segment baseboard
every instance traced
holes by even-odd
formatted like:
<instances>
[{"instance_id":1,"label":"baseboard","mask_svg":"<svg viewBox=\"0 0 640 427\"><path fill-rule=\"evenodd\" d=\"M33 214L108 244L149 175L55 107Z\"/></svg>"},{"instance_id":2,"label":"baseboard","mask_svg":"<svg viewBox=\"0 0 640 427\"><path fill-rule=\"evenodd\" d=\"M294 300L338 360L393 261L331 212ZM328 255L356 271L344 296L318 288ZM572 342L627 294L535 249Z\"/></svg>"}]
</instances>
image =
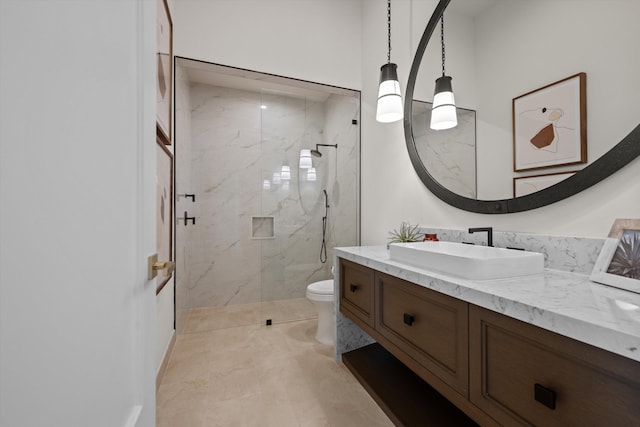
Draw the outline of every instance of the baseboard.
<instances>
[{"instance_id":1,"label":"baseboard","mask_svg":"<svg viewBox=\"0 0 640 427\"><path fill-rule=\"evenodd\" d=\"M164 375L166 371L168 364L174 348L176 339L176 334L174 329L170 341L168 345L161 364L158 370L156 378L156 391L158 390L162 381Z\"/></svg>"}]
</instances>

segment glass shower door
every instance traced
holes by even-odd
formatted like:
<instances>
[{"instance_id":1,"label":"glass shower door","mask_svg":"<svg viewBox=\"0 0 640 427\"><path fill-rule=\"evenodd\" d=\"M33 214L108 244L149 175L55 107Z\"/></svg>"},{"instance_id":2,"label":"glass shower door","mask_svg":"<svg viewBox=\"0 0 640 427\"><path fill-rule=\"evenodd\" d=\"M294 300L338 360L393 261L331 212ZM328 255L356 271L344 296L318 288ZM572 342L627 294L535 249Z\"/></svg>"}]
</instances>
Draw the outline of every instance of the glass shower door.
<instances>
[{"instance_id":1,"label":"glass shower door","mask_svg":"<svg viewBox=\"0 0 640 427\"><path fill-rule=\"evenodd\" d=\"M348 97L321 91L303 96L263 90L262 95L261 147L262 151L262 204L260 216L254 218L261 233L261 314L263 324L286 322L317 317L315 306L305 297L308 284L321 280L332 279L333 246L354 246L359 243L358 220L359 133L357 123L359 112L359 94L350 92Z\"/></svg>"}]
</instances>

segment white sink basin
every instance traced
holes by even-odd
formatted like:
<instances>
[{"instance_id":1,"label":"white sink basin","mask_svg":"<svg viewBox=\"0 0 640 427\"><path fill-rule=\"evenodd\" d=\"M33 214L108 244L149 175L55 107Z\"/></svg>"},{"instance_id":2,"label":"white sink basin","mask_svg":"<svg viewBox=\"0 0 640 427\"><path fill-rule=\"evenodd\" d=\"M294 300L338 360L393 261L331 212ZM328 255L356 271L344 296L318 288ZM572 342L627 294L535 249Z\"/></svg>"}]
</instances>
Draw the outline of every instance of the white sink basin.
<instances>
[{"instance_id":1,"label":"white sink basin","mask_svg":"<svg viewBox=\"0 0 640 427\"><path fill-rule=\"evenodd\" d=\"M516 277L542 273L544 269L544 257L541 253L449 242L416 242L414 243L394 243L390 245L390 259L422 268L472 280L483 280Z\"/></svg>"}]
</instances>

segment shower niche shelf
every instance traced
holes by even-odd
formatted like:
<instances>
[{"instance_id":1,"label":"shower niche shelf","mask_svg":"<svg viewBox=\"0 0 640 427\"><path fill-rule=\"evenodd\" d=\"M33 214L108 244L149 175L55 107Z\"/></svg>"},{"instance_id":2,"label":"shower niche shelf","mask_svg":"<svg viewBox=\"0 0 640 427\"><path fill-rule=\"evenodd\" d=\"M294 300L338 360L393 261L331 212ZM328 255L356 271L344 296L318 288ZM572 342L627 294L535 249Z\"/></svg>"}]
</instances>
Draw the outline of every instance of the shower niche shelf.
<instances>
[{"instance_id":1,"label":"shower niche shelf","mask_svg":"<svg viewBox=\"0 0 640 427\"><path fill-rule=\"evenodd\" d=\"M251 239L275 239L274 228L274 216L252 216L251 233Z\"/></svg>"}]
</instances>

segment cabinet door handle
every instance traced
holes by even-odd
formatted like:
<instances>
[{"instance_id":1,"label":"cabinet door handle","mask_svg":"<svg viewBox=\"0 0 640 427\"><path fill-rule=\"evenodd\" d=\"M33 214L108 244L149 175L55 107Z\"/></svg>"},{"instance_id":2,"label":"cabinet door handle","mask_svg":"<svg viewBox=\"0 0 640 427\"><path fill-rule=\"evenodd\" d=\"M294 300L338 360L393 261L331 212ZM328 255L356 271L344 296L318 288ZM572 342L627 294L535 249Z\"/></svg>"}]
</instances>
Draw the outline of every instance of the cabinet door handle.
<instances>
[{"instance_id":1,"label":"cabinet door handle","mask_svg":"<svg viewBox=\"0 0 640 427\"><path fill-rule=\"evenodd\" d=\"M414 316L407 313L404 313L403 316L403 320L406 325L411 326L415 320Z\"/></svg>"},{"instance_id":2,"label":"cabinet door handle","mask_svg":"<svg viewBox=\"0 0 640 427\"><path fill-rule=\"evenodd\" d=\"M535 400L547 407L554 410L556 406L556 394L554 391L539 384L534 384L534 396Z\"/></svg>"},{"instance_id":3,"label":"cabinet door handle","mask_svg":"<svg viewBox=\"0 0 640 427\"><path fill-rule=\"evenodd\" d=\"M354 284L350 284L349 288L352 293L356 291L358 288L358 286Z\"/></svg>"}]
</instances>

